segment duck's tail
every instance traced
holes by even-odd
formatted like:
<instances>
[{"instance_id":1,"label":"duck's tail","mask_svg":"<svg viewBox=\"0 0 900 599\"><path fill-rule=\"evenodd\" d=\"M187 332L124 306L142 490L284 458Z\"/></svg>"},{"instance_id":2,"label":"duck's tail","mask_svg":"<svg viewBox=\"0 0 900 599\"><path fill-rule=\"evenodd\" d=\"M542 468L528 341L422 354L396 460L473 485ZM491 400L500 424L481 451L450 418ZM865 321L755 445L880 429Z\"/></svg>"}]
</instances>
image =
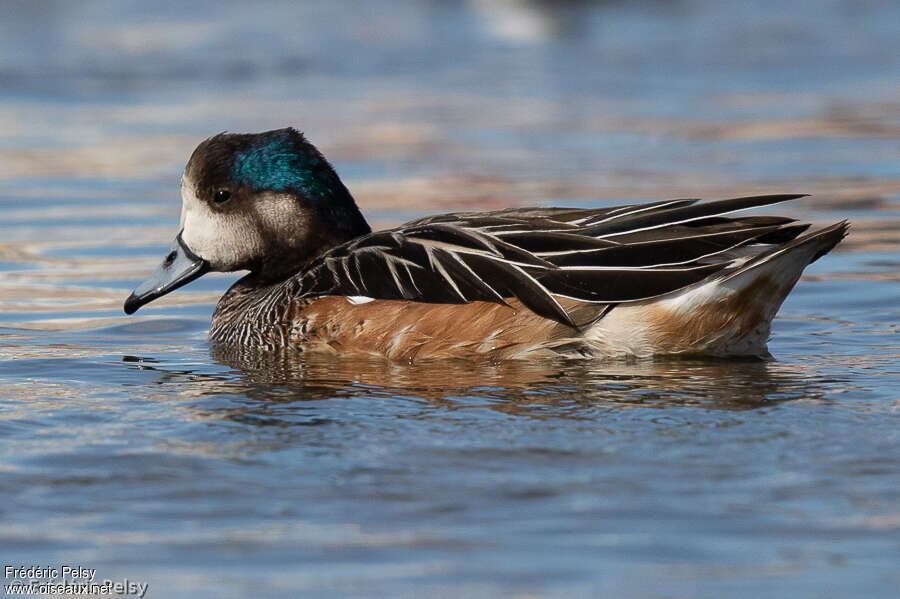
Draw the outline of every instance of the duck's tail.
<instances>
[{"instance_id":1,"label":"duck's tail","mask_svg":"<svg viewBox=\"0 0 900 599\"><path fill-rule=\"evenodd\" d=\"M831 250L847 235L849 223L843 221L812 232L748 258L736 267L699 284L667 296L631 305L621 305L599 321L586 335L587 339L631 348L629 353L640 355L669 354L698 354L720 356L768 356L767 345L772 320L783 302L807 266Z\"/></svg>"},{"instance_id":2,"label":"duck's tail","mask_svg":"<svg viewBox=\"0 0 900 599\"><path fill-rule=\"evenodd\" d=\"M726 281L740 276L759 267L768 262L777 262L795 275L791 284L791 288L796 283L803 271L807 266L832 250L848 233L850 226L849 222L844 220L824 228L802 235L787 243L777 246L750 259L736 270L724 275L721 280Z\"/></svg>"}]
</instances>

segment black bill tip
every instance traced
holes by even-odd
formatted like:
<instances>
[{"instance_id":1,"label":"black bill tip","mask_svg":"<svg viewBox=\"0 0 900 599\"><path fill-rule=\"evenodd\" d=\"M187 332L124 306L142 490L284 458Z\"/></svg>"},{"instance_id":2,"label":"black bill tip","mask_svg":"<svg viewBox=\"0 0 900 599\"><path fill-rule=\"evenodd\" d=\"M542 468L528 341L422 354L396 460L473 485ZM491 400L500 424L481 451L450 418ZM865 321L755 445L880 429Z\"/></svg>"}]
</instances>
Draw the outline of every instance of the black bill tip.
<instances>
[{"instance_id":1,"label":"black bill tip","mask_svg":"<svg viewBox=\"0 0 900 599\"><path fill-rule=\"evenodd\" d=\"M146 301L142 301L139 297L132 293L126 300L124 304L124 312L128 315L130 315L137 311Z\"/></svg>"}]
</instances>

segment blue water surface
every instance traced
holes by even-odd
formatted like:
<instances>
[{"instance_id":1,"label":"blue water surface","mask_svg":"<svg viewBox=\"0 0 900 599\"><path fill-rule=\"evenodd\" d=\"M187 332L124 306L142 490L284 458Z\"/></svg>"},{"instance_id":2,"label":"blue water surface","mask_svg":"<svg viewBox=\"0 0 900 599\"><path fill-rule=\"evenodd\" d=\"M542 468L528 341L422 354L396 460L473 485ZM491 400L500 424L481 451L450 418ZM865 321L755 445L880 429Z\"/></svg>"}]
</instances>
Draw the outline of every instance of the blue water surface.
<instances>
[{"instance_id":1,"label":"blue water surface","mask_svg":"<svg viewBox=\"0 0 900 599\"><path fill-rule=\"evenodd\" d=\"M621 598L896 597L900 584L900 203L900 4L892 2L533 1L529 0L209 3L10 2L0 20L0 527L0 565L96 568L96 579L148 583L147 597L613 597ZM834 252L811 265L774 320L770 361L676 360L593 362L559 359L493 364L421 361L411 365L342 356L228 356L211 348L205 337L215 301L238 275L209 275L127 317L121 311L125 297L162 259L178 229L180 172L196 143L221 131L261 131L290 125L300 128L329 157L376 228L437 212L529 205L602 206L665 198L804 191L812 196L776 209L818 225L850 218L852 233Z\"/></svg>"}]
</instances>

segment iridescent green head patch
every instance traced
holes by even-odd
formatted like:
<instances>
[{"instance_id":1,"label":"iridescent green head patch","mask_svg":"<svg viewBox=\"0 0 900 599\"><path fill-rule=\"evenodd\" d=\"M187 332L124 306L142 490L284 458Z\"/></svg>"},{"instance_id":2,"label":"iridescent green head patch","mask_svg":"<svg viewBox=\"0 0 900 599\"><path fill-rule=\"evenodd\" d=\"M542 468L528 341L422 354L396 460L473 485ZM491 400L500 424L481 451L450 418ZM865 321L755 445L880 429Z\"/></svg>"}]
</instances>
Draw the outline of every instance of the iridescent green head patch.
<instances>
[{"instance_id":1,"label":"iridescent green head patch","mask_svg":"<svg viewBox=\"0 0 900 599\"><path fill-rule=\"evenodd\" d=\"M322 200L336 193L340 184L335 174L321 154L295 130L288 128L260 134L254 138L249 146L235 153L231 174L235 182L255 190L298 191L312 201Z\"/></svg>"}]
</instances>

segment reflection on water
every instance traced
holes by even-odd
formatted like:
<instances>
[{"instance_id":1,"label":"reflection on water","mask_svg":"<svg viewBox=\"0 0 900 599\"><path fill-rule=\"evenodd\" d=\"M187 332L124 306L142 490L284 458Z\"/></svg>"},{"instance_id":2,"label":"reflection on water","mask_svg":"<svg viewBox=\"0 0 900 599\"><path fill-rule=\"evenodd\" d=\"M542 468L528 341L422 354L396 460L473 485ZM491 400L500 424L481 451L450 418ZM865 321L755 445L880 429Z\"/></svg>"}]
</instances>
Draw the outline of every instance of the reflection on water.
<instances>
[{"instance_id":1,"label":"reflection on water","mask_svg":"<svg viewBox=\"0 0 900 599\"><path fill-rule=\"evenodd\" d=\"M402 2L199 2L162 8L139 3L7 2L0 26L0 413L0 564L78 564L98 569L98 577L148 581L150 597L345 596L758 597L790 588L793 596L893 596L898 587L898 479L900 231L900 61L897 2L705 2L476 0ZM296 125L332 160L375 228L436 212L540 204L599 206L670 197L719 197L794 191L814 194L782 209L788 215L820 223L851 219L853 231L837 250L810 267L774 322L771 361L539 361L475 364L451 362L404 364L312 354L225 355L205 341L213 304L236 276L206 276L127 319L120 310L131 288L157 264L179 219L179 171L198 141L221 130L258 131Z\"/></svg>"},{"instance_id":2,"label":"reflection on water","mask_svg":"<svg viewBox=\"0 0 900 599\"><path fill-rule=\"evenodd\" d=\"M788 367L758 360L617 360L597 363L583 360L560 360L508 361L488 364L463 361L421 361L413 365L393 363L383 360L291 351L232 353L216 348L212 353L214 359L239 371L243 382L250 385L241 392L261 401L289 397L293 399L316 399L336 393L350 385L375 390L382 395L415 397L438 407L453 408L457 399L462 407L474 407L464 398L477 398L475 406L524 415L551 407L556 418L604 409L647 407L702 407L712 409L752 409L791 399L816 399L824 394L816 375L796 366ZM217 381L210 380L211 392L215 392ZM266 394L277 388L272 398Z\"/></svg>"}]
</instances>

